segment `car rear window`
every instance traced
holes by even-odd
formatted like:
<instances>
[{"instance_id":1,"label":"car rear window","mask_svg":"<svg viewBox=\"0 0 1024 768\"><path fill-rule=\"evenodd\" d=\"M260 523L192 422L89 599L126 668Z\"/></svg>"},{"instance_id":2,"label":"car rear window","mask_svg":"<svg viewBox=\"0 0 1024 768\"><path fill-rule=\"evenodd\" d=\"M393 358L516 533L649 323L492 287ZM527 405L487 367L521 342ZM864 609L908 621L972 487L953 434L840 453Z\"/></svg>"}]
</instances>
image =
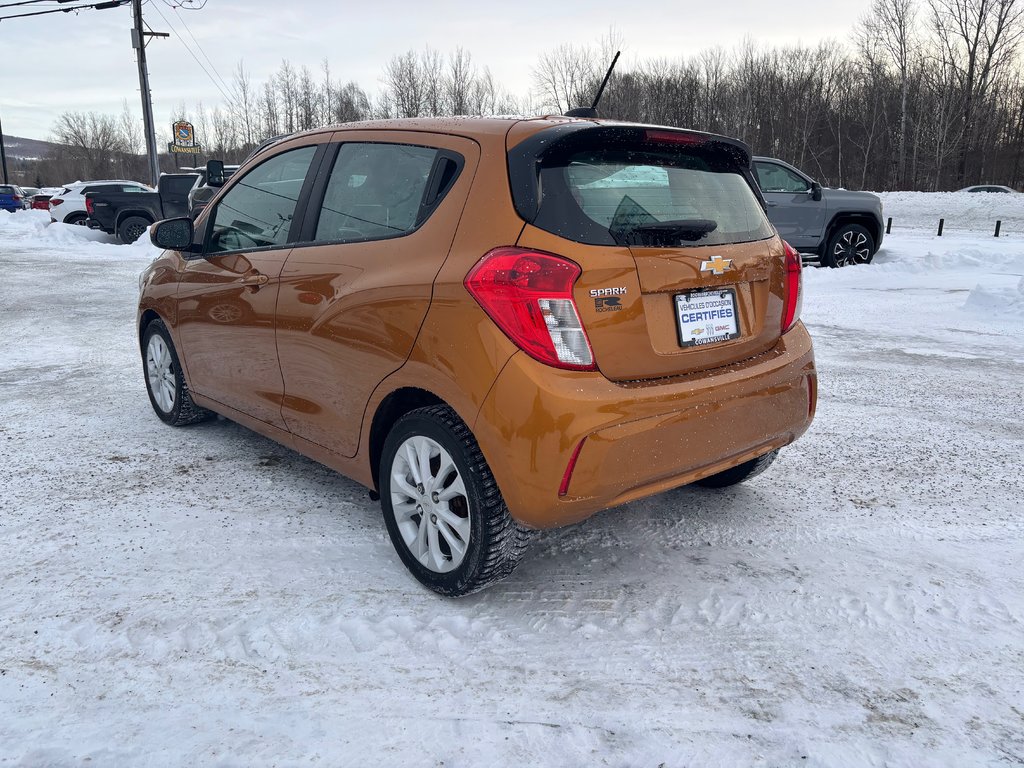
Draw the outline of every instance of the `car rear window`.
<instances>
[{"instance_id":1,"label":"car rear window","mask_svg":"<svg viewBox=\"0 0 1024 768\"><path fill-rule=\"evenodd\" d=\"M609 131L605 129L582 132L543 151L535 167L539 169L537 212L531 223L554 234L587 244L650 247L712 246L753 241L771 237L774 233L754 188L747 155L737 144L711 137L658 130Z\"/></svg>"},{"instance_id":2,"label":"car rear window","mask_svg":"<svg viewBox=\"0 0 1024 768\"><path fill-rule=\"evenodd\" d=\"M0 185L0 194L14 194L15 192L13 186Z\"/></svg>"}]
</instances>

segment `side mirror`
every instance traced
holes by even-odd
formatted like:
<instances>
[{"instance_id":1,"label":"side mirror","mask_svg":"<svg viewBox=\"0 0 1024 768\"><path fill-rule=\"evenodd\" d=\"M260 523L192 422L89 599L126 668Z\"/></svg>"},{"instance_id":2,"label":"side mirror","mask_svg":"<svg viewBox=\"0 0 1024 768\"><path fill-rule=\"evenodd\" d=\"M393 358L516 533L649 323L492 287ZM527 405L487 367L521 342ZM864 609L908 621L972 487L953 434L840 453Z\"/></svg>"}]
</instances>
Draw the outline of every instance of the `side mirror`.
<instances>
[{"instance_id":1,"label":"side mirror","mask_svg":"<svg viewBox=\"0 0 1024 768\"><path fill-rule=\"evenodd\" d=\"M151 226L150 232L151 242L162 250L191 251L194 235L194 230L191 218L187 217L179 217L160 221Z\"/></svg>"},{"instance_id":2,"label":"side mirror","mask_svg":"<svg viewBox=\"0 0 1024 768\"><path fill-rule=\"evenodd\" d=\"M206 185L210 187L220 187L224 185L225 179L224 164L222 160L208 160L206 167Z\"/></svg>"},{"instance_id":3,"label":"side mirror","mask_svg":"<svg viewBox=\"0 0 1024 768\"><path fill-rule=\"evenodd\" d=\"M814 201L820 201L822 198L822 185L815 181L811 181L811 187L809 193L811 197Z\"/></svg>"}]
</instances>

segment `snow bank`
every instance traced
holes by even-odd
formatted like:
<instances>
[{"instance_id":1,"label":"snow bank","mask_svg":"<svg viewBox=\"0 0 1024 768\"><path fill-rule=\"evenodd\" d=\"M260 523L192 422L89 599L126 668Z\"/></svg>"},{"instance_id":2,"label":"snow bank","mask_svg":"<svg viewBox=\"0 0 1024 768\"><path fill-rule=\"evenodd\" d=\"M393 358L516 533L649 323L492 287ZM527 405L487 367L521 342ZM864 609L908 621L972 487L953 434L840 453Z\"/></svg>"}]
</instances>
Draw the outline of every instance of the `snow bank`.
<instances>
[{"instance_id":1,"label":"snow bank","mask_svg":"<svg viewBox=\"0 0 1024 768\"><path fill-rule=\"evenodd\" d=\"M51 222L48 211L28 210L12 213L0 212L0 256L19 246L29 245L47 250L57 260L82 257L87 258L103 257L108 258L151 259L160 253L145 236L131 246L123 245L113 236L82 226L75 226Z\"/></svg>"},{"instance_id":2,"label":"snow bank","mask_svg":"<svg viewBox=\"0 0 1024 768\"><path fill-rule=\"evenodd\" d=\"M924 230L936 232L940 218L945 219L945 232L961 231L993 234L996 220L1002 221L1002 231L1008 234L1024 235L1024 194L948 192L884 192L878 193L883 202L884 216L893 218L893 233L908 230Z\"/></svg>"},{"instance_id":3,"label":"snow bank","mask_svg":"<svg viewBox=\"0 0 1024 768\"><path fill-rule=\"evenodd\" d=\"M1024 320L1024 279L1023 277L1015 288L1002 288L986 289L980 285L975 287L969 295L963 308L985 315L997 314L1015 316Z\"/></svg>"}]
</instances>

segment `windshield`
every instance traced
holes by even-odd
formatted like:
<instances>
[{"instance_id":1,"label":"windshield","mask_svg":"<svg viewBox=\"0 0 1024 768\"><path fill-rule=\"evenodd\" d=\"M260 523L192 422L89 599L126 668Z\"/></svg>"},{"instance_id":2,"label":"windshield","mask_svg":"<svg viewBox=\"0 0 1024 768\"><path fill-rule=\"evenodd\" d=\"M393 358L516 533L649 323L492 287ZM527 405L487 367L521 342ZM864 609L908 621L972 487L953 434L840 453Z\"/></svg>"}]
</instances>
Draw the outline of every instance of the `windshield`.
<instances>
[{"instance_id":1,"label":"windshield","mask_svg":"<svg viewBox=\"0 0 1024 768\"><path fill-rule=\"evenodd\" d=\"M749 183L733 158L712 148L694 147L650 148L619 148L593 148L562 156L541 168L541 203L536 225L571 239L584 243L656 247L716 245L753 241L772 237L773 231Z\"/></svg>"}]
</instances>

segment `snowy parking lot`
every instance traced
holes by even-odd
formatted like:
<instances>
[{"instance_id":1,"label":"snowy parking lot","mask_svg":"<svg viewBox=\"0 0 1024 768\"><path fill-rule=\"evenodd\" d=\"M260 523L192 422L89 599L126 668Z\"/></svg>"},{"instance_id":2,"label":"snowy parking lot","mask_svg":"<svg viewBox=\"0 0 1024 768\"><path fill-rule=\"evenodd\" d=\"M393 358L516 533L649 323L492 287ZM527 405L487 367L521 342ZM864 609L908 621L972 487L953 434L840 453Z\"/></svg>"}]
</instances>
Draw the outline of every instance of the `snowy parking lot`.
<instances>
[{"instance_id":1,"label":"snowy parking lot","mask_svg":"<svg viewBox=\"0 0 1024 768\"><path fill-rule=\"evenodd\" d=\"M1024 252L1024 219L1015 196L900 194L885 197L895 227L872 266L805 270L804 320L814 337L820 377L818 416L808 433L756 481L724 491L686 488L609 511L577 526L540 535L514 577L483 593L453 602L422 589L401 565L366 489L225 419L175 431L153 416L144 388L134 326L138 273L154 252L148 244L121 246L83 228L49 225L43 212L0 213L0 463L0 766L467 766L983 766L1024 764ZM1006 237L991 238L995 218L1003 218ZM934 224L945 214L948 234L934 238Z\"/></svg>"}]
</instances>

